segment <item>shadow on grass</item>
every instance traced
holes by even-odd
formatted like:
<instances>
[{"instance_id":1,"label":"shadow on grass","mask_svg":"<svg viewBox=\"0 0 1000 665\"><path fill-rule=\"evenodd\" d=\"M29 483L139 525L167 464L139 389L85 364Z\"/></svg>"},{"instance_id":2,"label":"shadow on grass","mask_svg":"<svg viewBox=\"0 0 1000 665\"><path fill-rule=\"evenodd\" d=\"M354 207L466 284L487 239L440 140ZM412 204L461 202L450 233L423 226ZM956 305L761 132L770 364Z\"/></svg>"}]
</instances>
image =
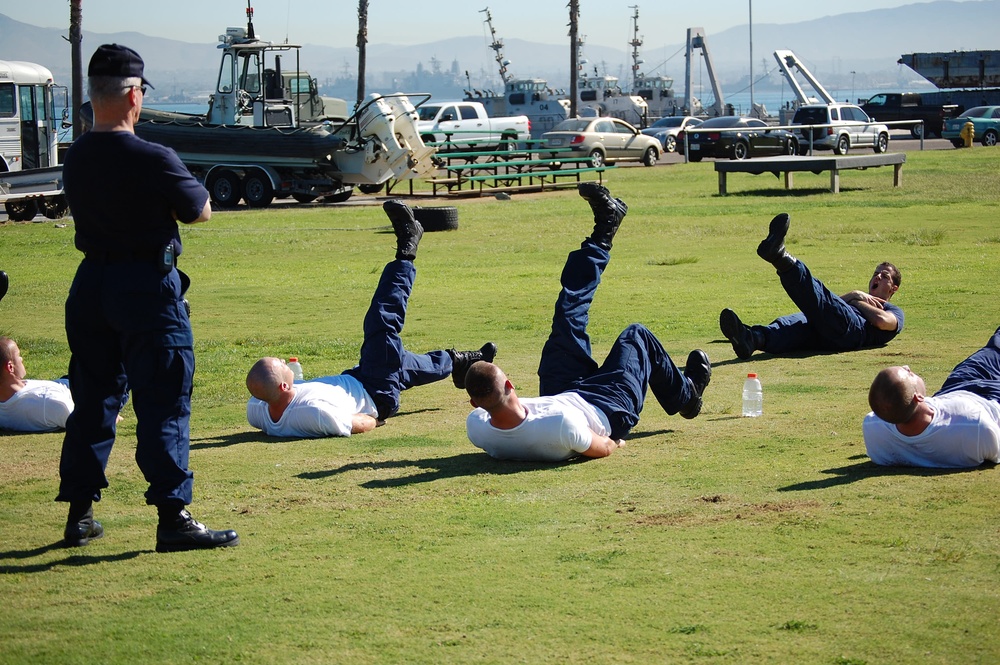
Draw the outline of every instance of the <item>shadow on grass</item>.
<instances>
[{"instance_id":1,"label":"shadow on grass","mask_svg":"<svg viewBox=\"0 0 1000 665\"><path fill-rule=\"evenodd\" d=\"M952 469L909 467L888 467L878 465L872 462L864 454L850 458L864 460L852 465L821 470L829 477L794 484L780 488L776 491L807 491L827 488L851 483L869 478L889 476L920 476L927 477L948 475L971 472L984 469L994 468L996 464L986 463L977 467Z\"/></svg>"},{"instance_id":2,"label":"shadow on grass","mask_svg":"<svg viewBox=\"0 0 1000 665\"><path fill-rule=\"evenodd\" d=\"M315 480L359 470L413 469L422 470L411 475L389 479L372 480L362 483L361 487L375 489L397 487L449 478L483 474L506 475L523 472L550 469L557 466L582 463L589 458L579 458L565 462L524 462L496 460L483 453L465 453L449 457L412 460L393 460L349 463L334 469L300 473L296 477L309 480Z\"/></svg>"},{"instance_id":3,"label":"shadow on grass","mask_svg":"<svg viewBox=\"0 0 1000 665\"><path fill-rule=\"evenodd\" d=\"M153 550L122 552L117 554L96 556L88 555L74 554L58 560L42 563L23 565L0 565L0 574L45 572L61 566L70 566L74 567L127 560L135 558L144 553L149 553ZM67 549L63 545L61 540L54 543L29 550L13 550L0 552L0 561L9 560L20 560L34 558L52 551L59 551ZM80 548L72 548L78 552Z\"/></svg>"}]
</instances>

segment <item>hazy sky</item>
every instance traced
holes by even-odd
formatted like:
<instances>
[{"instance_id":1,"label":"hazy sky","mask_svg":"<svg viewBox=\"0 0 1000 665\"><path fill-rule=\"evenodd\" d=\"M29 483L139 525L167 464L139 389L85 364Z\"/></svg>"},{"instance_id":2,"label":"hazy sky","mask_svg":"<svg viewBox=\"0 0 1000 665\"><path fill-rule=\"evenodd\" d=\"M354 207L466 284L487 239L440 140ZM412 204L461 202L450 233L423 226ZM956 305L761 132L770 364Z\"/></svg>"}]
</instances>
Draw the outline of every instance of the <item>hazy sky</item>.
<instances>
[{"instance_id":1,"label":"hazy sky","mask_svg":"<svg viewBox=\"0 0 1000 665\"><path fill-rule=\"evenodd\" d=\"M786 24L838 14L915 4L910 0L840 0L836 3L775 0L710 0L703 2L675 0L580 0L580 32L586 43L627 49L632 36L632 6L639 6L639 32L645 48L654 49L662 45L683 43L688 27L703 27L707 36L749 22L751 7L753 24ZM481 10L489 6L498 37L554 44L563 43L568 32L568 0L369 0L369 44L423 44L449 37L479 35L488 36ZM246 0L168 0L160 1L82 0L84 30L102 33L131 32L192 42L214 42L227 26L246 26ZM356 43L358 0L252 0L256 35L266 40L343 47ZM43 27L66 28L69 20L69 0L0 0L0 12L15 20Z\"/></svg>"}]
</instances>

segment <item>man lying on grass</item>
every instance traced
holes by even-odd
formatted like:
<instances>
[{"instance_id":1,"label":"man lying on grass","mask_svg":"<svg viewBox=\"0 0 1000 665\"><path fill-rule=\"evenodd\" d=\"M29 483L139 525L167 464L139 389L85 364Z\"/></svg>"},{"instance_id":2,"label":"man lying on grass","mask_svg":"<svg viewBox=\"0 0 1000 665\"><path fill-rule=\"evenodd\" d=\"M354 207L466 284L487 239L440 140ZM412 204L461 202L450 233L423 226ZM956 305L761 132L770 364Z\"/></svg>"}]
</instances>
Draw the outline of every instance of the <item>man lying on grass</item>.
<instances>
[{"instance_id":1,"label":"man lying on grass","mask_svg":"<svg viewBox=\"0 0 1000 665\"><path fill-rule=\"evenodd\" d=\"M873 411L866 416L863 423L864 440L869 456L875 464L948 468L976 467L984 462L1000 462L1000 329L996 330L986 345L956 366L937 393L928 398L924 381L907 366L889 367L878 373L870 388L869 403Z\"/></svg>"},{"instance_id":2,"label":"man lying on grass","mask_svg":"<svg viewBox=\"0 0 1000 665\"><path fill-rule=\"evenodd\" d=\"M273 436L303 438L343 436L370 431L399 410L401 390L441 380L451 375L457 388L464 388L464 374L474 361L493 361L497 348L491 341L476 351L439 350L423 354L414 354L404 349L401 337L408 301L416 275L414 260L423 229L408 207L399 200L389 200L382 206L390 218L397 240L396 259L385 266L363 324L364 335L359 364L341 374L295 384L292 371L277 357L262 358L252 367L245 381L252 396L246 407L249 424Z\"/></svg>"},{"instance_id":3,"label":"man lying on grass","mask_svg":"<svg viewBox=\"0 0 1000 665\"><path fill-rule=\"evenodd\" d=\"M591 356L591 345L587 330L590 306L610 257L613 238L627 212L627 206L595 182L581 183L579 194L588 201L594 214L594 230L577 251L570 252L561 277L562 287L556 303L551 333L543 348L538 371L541 397L520 399L503 371L491 362L474 362L464 380L474 410L467 419L467 432L471 442L497 459L560 461L579 455L604 458L624 444L623 439L638 422L647 386L668 415L679 413L690 420L700 414L703 393L712 376L709 359L701 349L690 353L683 373L676 367L654 334L641 324L631 324L619 336L601 367Z\"/></svg>"},{"instance_id":4,"label":"man lying on grass","mask_svg":"<svg viewBox=\"0 0 1000 665\"><path fill-rule=\"evenodd\" d=\"M902 331L904 319L902 310L888 301L901 285L900 271L891 263L883 262L876 266L867 291L855 290L841 296L835 295L819 280L812 276L805 264L788 253L783 242L790 226L789 216L783 213L774 217L770 223L768 236L758 244L757 254L775 267L782 287L801 312L777 318L768 325L745 326L732 309L723 309L720 314L720 328L739 358L748 360L755 351L780 354L808 351L843 351L886 344Z\"/></svg>"}]
</instances>

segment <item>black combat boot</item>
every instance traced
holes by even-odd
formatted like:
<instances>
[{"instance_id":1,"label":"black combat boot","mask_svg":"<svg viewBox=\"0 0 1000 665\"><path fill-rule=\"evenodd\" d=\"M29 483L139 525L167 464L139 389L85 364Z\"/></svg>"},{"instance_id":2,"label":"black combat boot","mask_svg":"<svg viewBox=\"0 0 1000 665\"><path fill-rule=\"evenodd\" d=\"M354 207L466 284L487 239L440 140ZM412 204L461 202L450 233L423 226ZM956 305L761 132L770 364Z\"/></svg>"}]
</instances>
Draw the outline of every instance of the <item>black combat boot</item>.
<instances>
[{"instance_id":1,"label":"black combat boot","mask_svg":"<svg viewBox=\"0 0 1000 665\"><path fill-rule=\"evenodd\" d=\"M492 342L486 342L479 350L467 351L457 351L454 349L447 350L453 361L452 377L455 388L465 389L465 378L468 371L472 364L478 361L492 362L496 356L497 350L496 344Z\"/></svg>"},{"instance_id":2,"label":"black combat boot","mask_svg":"<svg viewBox=\"0 0 1000 665\"><path fill-rule=\"evenodd\" d=\"M754 351L764 350L764 336L762 332L745 325L733 310L726 308L721 311L719 319L720 329L723 334L732 345L737 357L744 360L749 359Z\"/></svg>"},{"instance_id":3,"label":"black combat boot","mask_svg":"<svg viewBox=\"0 0 1000 665\"><path fill-rule=\"evenodd\" d=\"M613 239L622 221L627 213L628 207L622 200L611 197L609 190L595 182L583 182L578 187L578 191L581 197L588 201L594 214L594 231L590 237L593 242L605 249L610 250Z\"/></svg>"},{"instance_id":4,"label":"black combat boot","mask_svg":"<svg viewBox=\"0 0 1000 665\"><path fill-rule=\"evenodd\" d=\"M702 396L711 379L711 367L709 359L702 350L697 349L690 352L685 365L684 375L692 385L695 395L678 411L685 419L692 419L699 415L702 407Z\"/></svg>"},{"instance_id":5,"label":"black combat boot","mask_svg":"<svg viewBox=\"0 0 1000 665\"><path fill-rule=\"evenodd\" d=\"M159 520L156 536L156 551L162 553L236 546L240 542L237 533L233 530L212 530L194 520L181 502L168 502L157 505Z\"/></svg>"},{"instance_id":6,"label":"black combat boot","mask_svg":"<svg viewBox=\"0 0 1000 665\"><path fill-rule=\"evenodd\" d=\"M63 545L67 547L78 547L87 545L92 540L99 539L105 534L101 523L93 519L92 501L87 501L71 501L65 530Z\"/></svg>"},{"instance_id":7,"label":"black combat boot","mask_svg":"<svg viewBox=\"0 0 1000 665\"><path fill-rule=\"evenodd\" d=\"M784 272L794 267L797 260L787 252L784 243L790 224L790 217L785 213L781 213L773 218L769 226L769 235L758 244L757 253L762 259L771 263L779 273Z\"/></svg>"},{"instance_id":8,"label":"black combat boot","mask_svg":"<svg viewBox=\"0 0 1000 665\"><path fill-rule=\"evenodd\" d=\"M394 199L385 202L382 207L390 220L397 239L397 246L396 259L414 261L418 245L423 233L423 229L419 222L414 218L412 211L402 200Z\"/></svg>"}]
</instances>

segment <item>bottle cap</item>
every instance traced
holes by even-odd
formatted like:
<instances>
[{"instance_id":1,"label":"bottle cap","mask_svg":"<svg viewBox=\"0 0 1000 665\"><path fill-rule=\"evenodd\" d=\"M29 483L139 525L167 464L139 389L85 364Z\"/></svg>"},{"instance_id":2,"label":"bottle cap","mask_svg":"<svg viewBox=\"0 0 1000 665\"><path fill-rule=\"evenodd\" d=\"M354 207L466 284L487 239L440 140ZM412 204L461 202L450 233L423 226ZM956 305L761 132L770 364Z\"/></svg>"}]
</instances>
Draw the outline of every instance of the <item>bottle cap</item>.
<instances>
[{"instance_id":1,"label":"bottle cap","mask_svg":"<svg viewBox=\"0 0 1000 665\"><path fill-rule=\"evenodd\" d=\"M747 378L757 378L757 374L755 373L748 373L747 376Z\"/></svg>"},{"instance_id":2,"label":"bottle cap","mask_svg":"<svg viewBox=\"0 0 1000 665\"><path fill-rule=\"evenodd\" d=\"M290 357L288 360L288 362L298 362L298 358L296 357Z\"/></svg>"}]
</instances>

